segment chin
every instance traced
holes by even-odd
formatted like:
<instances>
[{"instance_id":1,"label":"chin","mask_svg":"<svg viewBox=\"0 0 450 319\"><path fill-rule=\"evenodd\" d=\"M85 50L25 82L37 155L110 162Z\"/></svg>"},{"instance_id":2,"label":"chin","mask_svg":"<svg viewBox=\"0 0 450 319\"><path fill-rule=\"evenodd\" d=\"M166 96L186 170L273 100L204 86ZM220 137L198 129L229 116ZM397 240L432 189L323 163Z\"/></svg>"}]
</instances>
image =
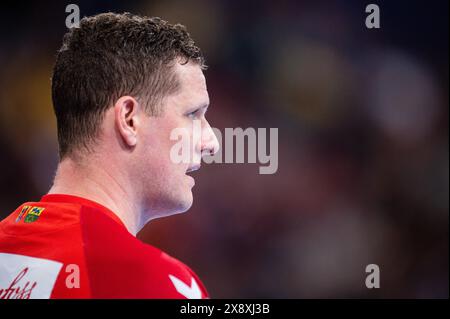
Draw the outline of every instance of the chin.
<instances>
[{"instance_id":1,"label":"chin","mask_svg":"<svg viewBox=\"0 0 450 319\"><path fill-rule=\"evenodd\" d=\"M180 208L178 212L179 213L183 213L187 211L191 208L193 203L193 199L192 192L188 192L190 193L185 195L187 196L184 196L184 200L181 202L180 203Z\"/></svg>"},{"instance_id":2,"label":"chin","mask_svg":"<svg viewBox=\"0 0 450 319\"><path fill-rule=\"evenodd\" d=\"M192 187L189 183L185 183L184 180L177 179L174 183L166 183L160 187L157 193L149 194L146 200L147 204L151 211L152 219L164 217L186 212L190 209L193 203L193 198Z\"/></svg>"},{"instance_id":3,"label":"chin","mask_svg":"<svg viewBox=\"0 0 450 319\"><path fill-rule=\"evenodd\" d=\"M193 196L191 191L189 190L188 192L184 192L175 198L174 197L169 201L167 201L166 209L160 215L160 217L167 216L184 213L190 209L193 203Z\"/></svg>"}]
</instances>

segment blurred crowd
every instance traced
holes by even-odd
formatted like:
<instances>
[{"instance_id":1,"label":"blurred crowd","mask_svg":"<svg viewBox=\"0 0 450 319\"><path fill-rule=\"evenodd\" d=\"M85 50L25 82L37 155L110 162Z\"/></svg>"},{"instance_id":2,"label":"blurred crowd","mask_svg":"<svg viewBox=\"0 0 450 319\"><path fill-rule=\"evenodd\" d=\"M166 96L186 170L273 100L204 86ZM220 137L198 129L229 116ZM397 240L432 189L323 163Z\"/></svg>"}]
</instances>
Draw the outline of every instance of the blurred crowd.
<instances>
[{"instance_id":1,"label":"blurred crowd","mask_svg":"<svg viewBox=\"0 0 450 319\"><path fill-rule=\"evenodd\" d=\"M381 29L366 29L365 1L207 1L89 1L77 1L83 16L108 11L125 12L162 17L171 23L184 23L206 56L209 69L205 72L211 101L208 116L212 126L223 130L228 127L279 128L279 161L277 174L260 176L257 164L206 164L197 172L193 206L187 213L153 221L140 232L139 238L162 249L185 262L198 273L214 298L448 298L449 163L448 118L449 93L448 36L448 1L377 2L381 12ZM51 104L50 79L54 56L65 32L66 3L54 4L40 2L36 4L16 4L0 9L0 218L5 217L23 202L37 200L50 189L57 162L56 124ZM380 267L381 289L366 289L366 265L373 263Z\"/></svg>"}]
</instances>

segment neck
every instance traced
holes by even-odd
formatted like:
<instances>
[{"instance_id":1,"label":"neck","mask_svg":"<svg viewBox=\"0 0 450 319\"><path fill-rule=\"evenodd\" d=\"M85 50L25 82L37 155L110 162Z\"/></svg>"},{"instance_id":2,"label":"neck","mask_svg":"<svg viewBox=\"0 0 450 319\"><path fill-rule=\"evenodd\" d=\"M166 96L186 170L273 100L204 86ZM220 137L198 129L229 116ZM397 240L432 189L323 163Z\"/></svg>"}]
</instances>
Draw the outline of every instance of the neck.
<instances>
[{"instance_id":1,"label":"neck","mask_svg":"<svg viewBox=\"0 0 450 319\"><path fill-rule=\"evenodd\" d=\"M79 163L69 158L65 158L58 166L58 167L53 185L47 194L65 194L79 196L96 202L106 207L116 214L125 225L128 231L135 236L141 227L141 207L135 204L140 202L133 196L132 186L120 175L121 169L115 169L113 164L103 161L96 161L96 159L89 159L89 163Z\"/></svg>"}]
</instances>

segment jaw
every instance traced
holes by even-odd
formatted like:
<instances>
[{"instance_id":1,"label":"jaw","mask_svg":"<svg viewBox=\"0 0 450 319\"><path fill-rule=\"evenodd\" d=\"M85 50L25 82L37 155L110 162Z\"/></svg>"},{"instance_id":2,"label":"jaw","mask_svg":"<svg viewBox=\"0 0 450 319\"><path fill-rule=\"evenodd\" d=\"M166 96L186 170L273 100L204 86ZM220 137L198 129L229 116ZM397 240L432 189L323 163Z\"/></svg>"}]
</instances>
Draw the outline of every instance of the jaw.
<instances>
[{"instance_id":1,"label":"jaw","mask_svg":"<svg viewBox=\"0 0 450 319\"><path fill-rule=\"evenodd\" d=\"M192 187L195 182L191 176L187 175L183 175L181 179L176 179L176 182L167 184L163 187L160 187L157 193L147 199L148 208L149 208L147 212L148 218L152 219L164 217L173 215L185 212L191 208L193 201Z\"/></svg>"}]
</instances>

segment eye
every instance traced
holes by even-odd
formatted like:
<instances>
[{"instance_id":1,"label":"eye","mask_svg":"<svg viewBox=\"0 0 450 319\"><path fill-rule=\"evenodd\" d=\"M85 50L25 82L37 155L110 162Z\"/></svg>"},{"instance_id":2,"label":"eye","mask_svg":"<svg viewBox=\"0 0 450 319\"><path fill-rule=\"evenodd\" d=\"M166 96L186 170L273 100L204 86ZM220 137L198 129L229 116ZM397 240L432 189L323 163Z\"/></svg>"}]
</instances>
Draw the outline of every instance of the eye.
<instances>
[{"instance_id":1,"label":"eye","mask_svg":"<svg viewBox=\"0 0 450 319\"><path fill-rule=\"evenodd\" d=\"M186 116L192 119L196 119L205 116L208 106L209 105L203 105L200 107L198 107L187 113Z\"/></svg>"},{"instance_id":2,"label":"eye","mask_svg":"<svg viewBox=\"0 0 450 319\"><path fill-rule=\"evenodd\" d=\"M197 109L193 111L188 113L187 116L191 118L193 118L197 117L197 116L199 113L200 109Z\"/></svg>"}]
</instances>

